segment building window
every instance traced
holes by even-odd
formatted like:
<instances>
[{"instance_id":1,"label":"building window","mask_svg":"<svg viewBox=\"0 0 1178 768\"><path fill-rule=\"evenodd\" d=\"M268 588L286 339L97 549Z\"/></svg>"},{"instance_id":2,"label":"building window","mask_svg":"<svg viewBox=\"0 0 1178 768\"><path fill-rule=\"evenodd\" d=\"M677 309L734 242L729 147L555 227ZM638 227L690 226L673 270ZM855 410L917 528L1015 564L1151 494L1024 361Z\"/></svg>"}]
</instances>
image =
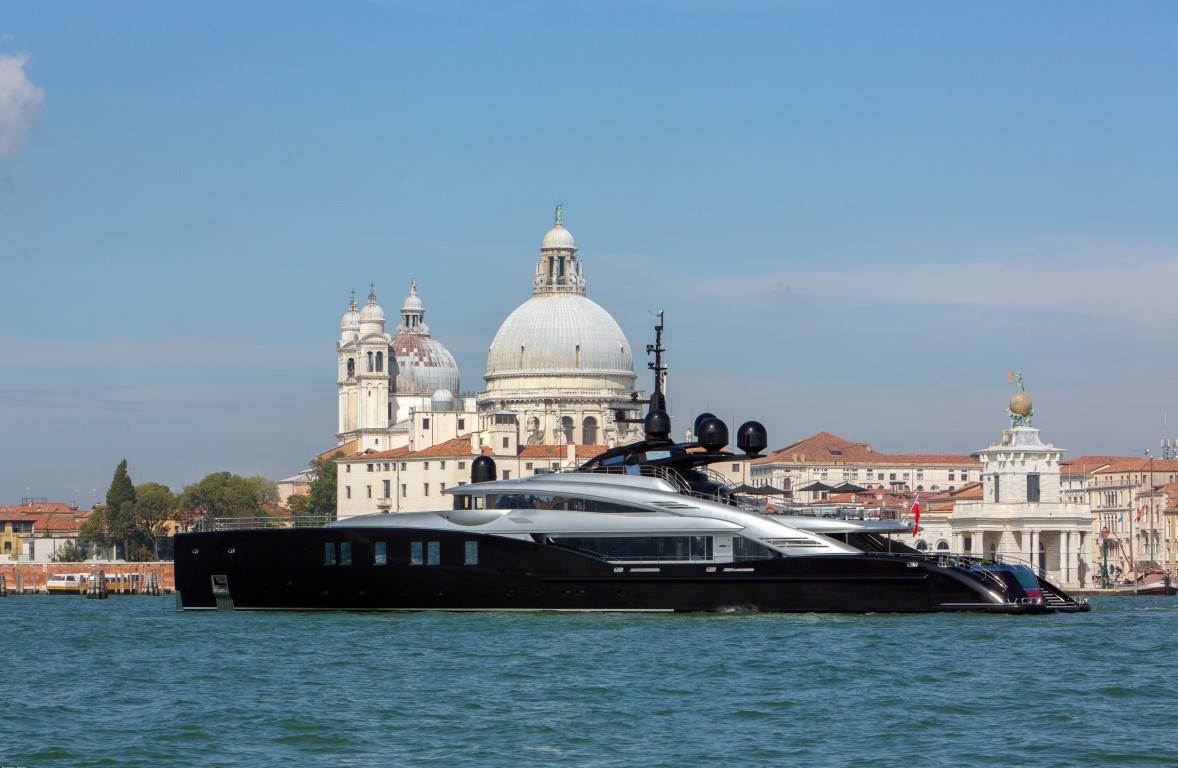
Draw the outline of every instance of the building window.
<instances>
[{"instance_id":1,"label":"building window","mask_svg":"<svg viewBox=\"0 0 1178 768\"><path fill-rule=\"evenodd\" d=\"M462 431L465 427L465 421L462 417L457 420L457 429Z\"/></svg>"},{"instance_id":2,"label":"building window","mask_svg":"<svg viewBox=\"0 0 1178 768\"><path fill-rule=\"evenodd\" d=\"M533 468L533 462L526 462L525 465L525 469L528 470L532 470Z\"/></svg>"},{"instance_id":3,"label":"building window","mask_svg":"<svg viewBox=\"0 0 1178 768\"><path fill-rule=\"evenodd\" d=\"M582 443L588 445L596 444L597 440L597 421L595 417L590 416L583 419L582 432Z\"/></svg>"},{"instance_id":4,"label":"building window","mask_svg":"<svg viewBox=\"0 0 1178 768\"><path fill-rule=\"evenodd\" d=\"M400 486L401 492L401 496L406 498L407 494L407 484L403 483Z\"/></svg>"},{"instance_id":5,"label":"building window","mask_svg":"<svg viewBox=\"0 0 1178 768\"><path fill-rule=\"evenodd\" d=\"M415 541L410 543L410 565L422 565L423 561L423 543L419 541Z\"/></svg>"},{"instance_id":6,"label":"building window","mask_svg":"<svg viewBox=\"0 0 1178 768\"><path fill-rule=\"evenodd\" d=\"M383 482L383 498L388 499L391 493L391 481L386 478Z\"/></svg>"},{"instance_id":7,"label":"building window","mask_svg":"<svg viewBox=\"0 0 1178 768\"><path fill-rule=\"evenodd\" d=\"M994 491L993 495L995 503L1000 503L1000 484L998 474L993 476L994 487Z\"/></svg>"},{"instance_id":8,"label":"building window","mask_svg":"<svg viewBox=\"0 0 1178 768\"><path fill-rule=\"evenodd\" d=\"M428 472L429 468L429 463L430 462L427 461L423 462L423 470Z\"/></svg>"},{"instance_id":9,"label":"building window","mask_svg":"<svg viewBox=\"0 0 1178 768\"><path fill-rule=\"evenodd\" d=\"M368 499L372 498L372 486L367 484L366 489L366 493Z\"/></svg>"},{"instance_id":10,"label":"building window","mask_svg":"<svg viewBox=\"0 0 1178 768\"><path fill-rule=\"evenodd\" d=\"M350 469L351 465L349 464L345 464L345 471L346 473L350 473Z\"/></svg>"},{"instance_id":11,"label":"building window","mask_svg":"<svg viewBox=\"0 0 1178 768\"><path fill-rule=\"evenodd\" d=\"M735 463L733 464L732 465L732 472L737 473L740 471L740 465L739 463Z\"/></svg>"},{"instance_id":12,"label":"building window","mask_svg":"<svg viewBox=\"0 0 1178 768\"><path fill-rule=\"evenodd\" d=\"M440 469L445 471L446 467L446 463L443 459L441 462L440 460Z\"/></svg>"},{"instance_id":13,"label":"building window","mask_svg":"<svg viewBox=\"0 0 1178 768\"><path fill-rule=\"evenodd\" d=\"M430 420L427 416L422 419L422 429L430 429Z\"/></svg>"},{"instance_id":14,"label":"building window","mask_svg":"<svg viewBox=\"0 0 1178 768\"><path fill-rule=\"evenodd\" d=\"M503 437L502 440L502 448L505 449L505 450L509 448L509 437Z\"/></svg>"},{"instance_id":15,"label":"building window","mask_svg":"<svg viewBox=\"0 0 1178 768\"><path fill-rule=\"evenodd\" d=\"M430 541L427 547L427 554L426 565L436 565L440 564L440 542Z\"/></svg>"},{"instance_id":16,"label":"building window","mask_svg":"<svg viewBox=\"0 0 1178 768\"><path fill-rule=\"evenodd\" d=\"M1039 474L1027 474L1027 498L1028 502L1040 502L1040 478Z\"/></svg>"},{"instance_id":17,"label":"building window","mask_svg":"<svg viewBox=\"0 0 1178 768\"><path fill-rule=\"evenodd\" d=\"M511 474L510 470L504 470L502 474L504 480L507 480L511 478Z\"/></svg>"},{"instance_id":18,"label":"building window","mask_svg":"<svg viewBox=\"0 0 1178 768\"><path fill-rule=\"evenodd\" d=\"M383 372L383 363L384 357L383 352L379 351L376 354L376 372Z\"/></svg>"},{"instance_id":19,"label":"building window","mask_svg":"<svg viewBox=\"0 0 1178 768\"><path fill-rule=\"evenodd\" d=\"M894 473L888 473L890 474L889 479L889 481L895 481L896 479L896 473L892 472Z\"/></svg>"},{"instance_id":20,"label":"building window","mask_svg":"<svg viewBox=\"0 0 1178 768\"><path fill-rule=\"evenodd\" d=\"M458 469L461 470L465 470L466 468L466 462L464 461L459 461L458 464Z\"/></svg>"},{"instance_id":21,"label":"building window","mask_svg":"<svg viewBox=\"0 0 1178 768\"><path fill-rule=\"evenodd\" d=\"M948 481L955 481L955 476L956 478L955 472L950 471L948 474Z\"/></svg>"},{"instance_id":22,"label":"building window","mask_svg":"<svg viewBox=\"0 0 1178 768\"><path fill-rule=\"evenodd\" d=\"M425 496L429 496L429 483L423 483L423 495Z\"/></svg>"},{"instance_id":23,"label":"building window","mask_svg":"<svg viewBox=\"0 0 1178 768\"><path fill-rule=\"evenodd\" d=\"M346 365L346 374L348 379L351 379L355 377L355 362L354 358L348 358Z\"/></svg>"},{"instance_id":24,"label":"building window","mask_svg":"<svg viewBox=\"0 0 1178 768\"><path fill-rule=\"evenodd\" d=\"M387 553L387 542L379 541L381 542L375 542L374 557L374 565L383 566L388 564Z\"/></svg>"},{"instance_id":25,"label":"building window","mask_svg":"<svg viewBox=\"0 0 1178 768\"><path fill-rule=\"evenodd\" d=\"M339 561L341 566L349 566L352 564L351 555L351 547L349 542L344 542L340 544L340 556Z\"/></svg>"},{"instance_id":26,"label":"building window","mask_svg":"<svg viewBox=\"0 0 1178 768\"><path fill-rule=\"evenodd\" d=\"M464 544L464 565L478 565L478 541L466 541Z\"/></svg>"},{"instance_id":27,"label":"building window","mask_svg":"<svg viewBox=\"0 0 1178 768\"><path fill-rule=\"evenodd\" d=\"M368 463L370 464L367 464L367 471L372 473L374 465L372 463Z\"/></svg>"},{"instance_id":28,"label":"building window","mask_svg":"<svg viewBox=\"0 0 1178 768\"><path fill-rule=\"evenodd\" d=\"M446 488L446 483L442 482L439 484L439 488L440 492L444 492Z\"/></svg>"},{"instance_id":29,"label":"building window","mask_svg":"<svg viewBox=\"0 0 1178 768\"><path fill-rule=\"evenodd\" d=\"M401 462L401 463L400 467L401 471L407 471L407 462Z\"/></svg>"},{"instance_id":30,"label":"building window","mask_svg":"<svg viewBox=\"0 0 1178 768\"><path fill-rule=\"evenodd\" d=\"M334 542L329 542L324 544L324 565L333 566L336 564L336 547Z\"/></svg>"},{"instance_id":31,"label":"building window","mask_svg":"<svg viewBox=\"0 0 1178 768\"><path fill-rule=\"evenodd\" d=\"M346 497L347 499L351 499L351 491L350 486L345 486L345 491Z\"/></svg>"},{"instance_id":32,"label":"building window","mask_svg":"<svg viewBox=\"0 0 1178 768\"><path fill-rule=\"evenodd\" d=\"M367 354L367 372L373 372L374 368L373 363L373 354L370 350Z\"/></svg>"}]
</instances>

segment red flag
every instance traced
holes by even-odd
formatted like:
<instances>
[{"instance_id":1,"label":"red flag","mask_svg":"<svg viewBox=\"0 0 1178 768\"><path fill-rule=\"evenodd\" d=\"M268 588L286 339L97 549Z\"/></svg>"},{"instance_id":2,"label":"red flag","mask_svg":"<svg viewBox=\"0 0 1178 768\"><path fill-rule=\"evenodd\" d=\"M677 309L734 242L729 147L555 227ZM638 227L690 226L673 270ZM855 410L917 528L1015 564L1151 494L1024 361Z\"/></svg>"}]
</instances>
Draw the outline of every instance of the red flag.
<instances>
[{"instance_id":1,"label":"red flag","mask_svg":"<svg viewBox=\"0 0 1178 768\"><path fill-rule=\"evenodd\" d=\"M913 535L914 537L918 536L919 526L920 510L919 493L918 491L910 510L914 515Z\"/></svg>"}]
</instances>

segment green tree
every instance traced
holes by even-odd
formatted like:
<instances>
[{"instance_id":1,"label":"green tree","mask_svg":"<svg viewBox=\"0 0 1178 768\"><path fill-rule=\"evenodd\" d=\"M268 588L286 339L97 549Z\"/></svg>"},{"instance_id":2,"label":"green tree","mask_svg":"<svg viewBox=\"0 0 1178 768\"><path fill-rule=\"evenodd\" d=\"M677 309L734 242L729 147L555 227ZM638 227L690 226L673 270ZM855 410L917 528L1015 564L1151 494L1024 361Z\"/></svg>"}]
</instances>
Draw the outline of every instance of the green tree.
<instances>
[{"instance_id":1,"label":"green tree","mask_svg":"<svg viewBox=\"0 0 1178 768\"><path fill-rule=\"evenodd\" d=\"M87 551L96 548L106 549L112 543L107 524L106 508L102 505L96 505L83 523L80 529L79 542Z\"/></svg>"},{"instance_id":2,"label":"green tree","mask_svg":"<svg viewBox=\"0 0 1178 768\"><path fill-rule=\"evenodd\" d=\"M343 452L337 451L331 457L317 459L311 463L315 476L310 486L307 511L308 515L322 516L329 520L336 520L337 466L335 460L343 456Z\"/></svg>"},{"instance_id":3,"label":"green tree","mask_svg":"<svg viewBox=\"0 0 1178 768\"><path fill-rule=\"evenodd\" d=\"M128 558L130 554L132 536L136 529L135 510L135 489L128 472L126 459L123 459L116 468L109 488L106 495L106 525L109 538L122 547L123 557Z\"/></svg>"},{"instance_id":4,"label":"green tree","mask_svg":"<svg viewBox=\"0 0 1178 768\"><path fill-rule=\"evenodd\" d=\"M197 517L208 519L238 517L255 517L263 514L262 504L272 497L276 499L274 484L262 478L244 478L228 472L216 472L208 475L197 483L187 487L182 494L179 504L183 516L188 522Z\"/></svg>"},{"instance_id":5,"label":"green tree","mask_svg":"<svg viewBox=\"0 0 1178 768\"><path fill-rule=\"evenodd\" d=\"M259 504L278 504L278 498L277 483L261 476L252 476L243 479L252 489L254 497L258 500Z\"/></svg>"},{"instance_id":6,"label":"green tree","mask_svg":"<svg viewBox=\"0 0 1178 768\"><path fill-rule=\"evenodd\" d=\"M69 542L63 546L59 547L51 557L51 561L60 563L65 562L82 562L86 560L88 554L87 550L76 542Z\"/></svg>"},{"instance_id":7,"label":"green tree","mask_svg":"<svg viewBox=\"0 0 1178 768\"><path fill-rule=\"evenodd\" d=\"M177 498L168 487L154 482L146 482L135 487L136 500L134 507L136 530L145 538L150 547L150 557L157 560L159 550L158 541L165 531L165 524L173 516L177 503Z\"/></svg>"},{"instance_id":8,"label":"green tree","mask_svg":"<svg viewBox=\"0 0 1178 768\"><path fill-rule=\"evenodd\" d=\"M292 517L302 517L308 515L309 497L303 494L293 494L287 498L286 505Z\"/></svg>"}]
</instances>

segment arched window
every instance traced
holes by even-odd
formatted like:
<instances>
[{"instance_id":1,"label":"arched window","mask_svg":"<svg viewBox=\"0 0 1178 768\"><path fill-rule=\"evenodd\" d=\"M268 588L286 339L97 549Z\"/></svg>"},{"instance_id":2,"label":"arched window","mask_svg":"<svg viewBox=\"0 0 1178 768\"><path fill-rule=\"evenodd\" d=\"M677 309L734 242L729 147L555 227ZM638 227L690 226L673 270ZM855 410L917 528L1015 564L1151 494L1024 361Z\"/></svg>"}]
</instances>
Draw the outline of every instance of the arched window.
<instances>
[{"instance_id":1,"label":"arched window","mask_svg":"<svg viewBox=\"0 0 1178 768\"><path fill-rule=\"evenodd\" d=\"M936 549L939 551L948 551L950 547L948 542L944 540L940 540L937 542Z\"/></svg>"},{"instance_id":2,"label":"arched window","mask_svg":"<svg viewBox=\"0 0 1178 768\"><path fill-rule=\"evenodd\" d=\"M346 375L348 379L355 378L355 362L354 358L348 357L346 363Z\"/></svg>"},{"instance_id":3,"label":"arched window","mask_svg":"<svg viewBox=\"0 0 1178 768\"><path fill-rule=\"evenodd\" d=\"M367 372L373 372L374 369L373 364L373 354L370 350L367 354Z\"/></svg>"},{"instance_id":4,"label":"arched window","mask_svg":"<svg viewBox=\"0 0 1178 768\"><path fill-rule=\"evenodd\" d=\"M384 358L384 354L381 350L376 353L376 372L383 372Z\"/></svg>"},{"instance_id":5,"label":"arched window","mask_svg":"<svg viewBox=\"0 0 1178 768\"><path fill-rule=\"evenodd\" d=\"M597 436L597 421L594 417L590 416L583 419L582 439L582 443L586 445L591 445L596 444Z\"/></svg>"},{"instance_id":6,"label":"arched window","mask_svg":"<svg viewBox=\"0 0 1178 768\"><path fill-rule=\"evenodd\" d=\"M568 416L561 417L561 429L565 444L572 444L574 441L574 425L572 417Z\"/></svg>"},{"instance_id":7,"label":"arched window","mask_svg":"<svg viewBox=\"0 0 1178 768\"><path fill-rule=\"evenodd\" d=\"M923 552L928 550L928 545L923 539L916 541L915 548L918 550Z\"/></svg>"}]
</instances>

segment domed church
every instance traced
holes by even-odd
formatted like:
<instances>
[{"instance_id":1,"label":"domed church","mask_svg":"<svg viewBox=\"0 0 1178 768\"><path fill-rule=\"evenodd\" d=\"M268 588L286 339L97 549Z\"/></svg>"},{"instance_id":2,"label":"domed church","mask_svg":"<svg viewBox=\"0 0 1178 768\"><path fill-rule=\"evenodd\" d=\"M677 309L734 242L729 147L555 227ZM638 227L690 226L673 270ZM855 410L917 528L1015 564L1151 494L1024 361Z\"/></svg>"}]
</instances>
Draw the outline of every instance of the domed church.
<instances>
[{"instance_id":1,"label":"domed church","mask_svg":"<svg viewBox=\"0 0 1178 768\"><path fill-rule=\"evenodd\" d=\"M537 267L532 282L532 296L508 315L490 344L485 374L486 388L477 398L479 411L485 415L500 415L499 421L516 416L520 443L562 445L609 445L632 438L636 425L617 421L618 416L637 419L640 407L631 400L636 381L631 345L612 315L586 296L586 283L573 234L563 226L561 206L557 206L554 224L542 239Z\"/></svg>"},{"instance_id":2,"label":"domed church","mask_svg":"<svg viewBox=\"0 0 1178 768\"><path fill-rule=\"evenodd\" d=\"M411 411L451 410L460 395L459 369L451 353L439 342L432 338L424 321L426 307L417 293L416 281L411 281L409 293L401 308L401 321L391 336L385 333L385 313L378 303L374 286L363 309L357 309L354 296L340 322L340 339L337 343L339 414L337 439L342 444L357 440L365 447L390 448L390 430L410 417Z\"/></svg>"}]
</instances>

